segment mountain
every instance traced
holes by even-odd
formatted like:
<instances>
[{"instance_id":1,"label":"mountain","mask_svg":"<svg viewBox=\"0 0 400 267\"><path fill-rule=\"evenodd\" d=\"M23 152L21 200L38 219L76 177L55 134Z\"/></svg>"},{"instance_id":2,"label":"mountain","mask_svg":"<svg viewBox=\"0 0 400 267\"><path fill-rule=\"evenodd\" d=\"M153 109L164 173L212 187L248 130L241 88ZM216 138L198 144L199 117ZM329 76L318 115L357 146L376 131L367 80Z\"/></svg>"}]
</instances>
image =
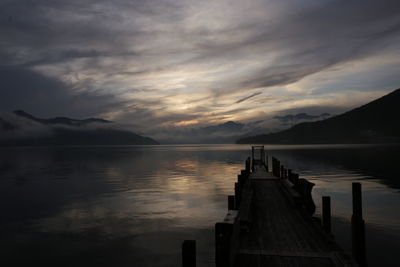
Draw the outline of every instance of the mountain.
<instances>
[{"instance_id":1,"label":"mountain","mask_svg":"<svg viewBox=\"0 0 400 267\"><path fill-rule=\"evenodd\" d=\"M254 143L279 143L283 144L326 143L371 143L394 142L400 142L400 125L399 121L400 109L400 88L395 91L367 104L340 115L329 118L321 121L300 123L286 130L274 133L258 135L240 139L235 142L241 144Z\"/></svg>"},{"instance_id":2,"label":"mountain","mask_svg":"<svg viewBox=\"0 0 400 267\"><path fill-rule=\"evenodd\" d=\"M299 113L294 115L288 114L273 117L269 117L262 119L244 123L232 121L224 122L224 123L200 127L186 128L175 128L163 129L162 134L159 131L152 134L163 143L168 144L230 144L241 138L278 131L288 128L300 122L309 121L316 121L332 116L327 113L325 113L318 115L310 115L306 113Z\"/></svg>"},{"instance_id":3,"label":"mountain","mask_svg":"<svg viewBox=\"0 0 400 267\"><path fill-rule=\"evenodd\" d=\"M7 116L0 117L0 146L35 146L58 145L149 145L158 144L158 142L148 137L144 137L130 131L115 128L111 121L98 118L92 118L80 120L63 117L58 117L47 119L38 118L21 110L18 110Z\"/></svg>"},{"instance_id":4,"label":"mountain","mask_svg":"<svg viewBox=\"0 0 400 267\"><path fill-rule=\"evenodd\" d=\"M180 128L162 131L167 136L159 138L163 143L182 144L188 143L195 144L211 144L234 143L238 138L242 137L245 131L245 124L233 121L229 121L224 123L213 125L201 127L191 128Z\"/></svg>"},{"instance_id":5,"label":"mountain","mask_svg":"<svg viewBox=\"0 0 400 267\"><path fill-rule=\"evenodd\" d=\"M244 124L232 121L229 121L224 123L216 125L208 126L200 128L204 133L208 133L227 132L239 132L243 129L245 125Z\"/></svg>"},{"instance_id":6,"label":"mountain","mask_svg":"<svg viewBox=\"0 0 400 267\"><path fill-rule=\"evenodd\" d=\"M58 117L47 119L45 119L37 118L26 112L21 110L17 110L13 113L21 117L23 117L43 124L54 125L59 124L59 125L80 126L86 125L92 123L110 123L112 122L107 120L96 118L92 118L81 120L68 118L66 117Z\"/></svg>"}]
</instances>

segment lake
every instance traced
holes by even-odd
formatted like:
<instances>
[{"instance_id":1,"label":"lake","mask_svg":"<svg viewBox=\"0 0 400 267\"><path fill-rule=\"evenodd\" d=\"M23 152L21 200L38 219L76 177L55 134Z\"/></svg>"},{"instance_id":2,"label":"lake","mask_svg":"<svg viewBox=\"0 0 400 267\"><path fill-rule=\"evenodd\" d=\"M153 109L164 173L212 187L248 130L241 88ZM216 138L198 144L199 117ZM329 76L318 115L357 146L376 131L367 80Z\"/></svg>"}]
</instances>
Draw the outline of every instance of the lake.
<instances>
[{"instance_id":1,"label":"lake","mask_svg":"<svg viewBox=\"0 0 400 267\"><path fill-rule=\"evenodd\" d=\"M175 267L181 265L181 242L186 239L197 239L198 266L214 266L214 224L225 216L227 209L227 195L233 194L234 183L251 150L250 145L162 145L158 146L62 147L0 148L0 205L1 211L0 246L2 262L9 266L25 264L36 266L168 266ZM350 219L351 215L351 182L358 181L362 183L363 193L363 213L366 224L367 251L369 266L398 266L397 254L400 249L400 178L399 170L400 145L303 145L289 146L267 145L266 154L275 156L288 168L315 183L313 197L317 207L315 216L320 216L321 200L322 195L331 195L333 220L332 229L336 240L347 252L351 253Z\"/></svg>"}]
</instances>

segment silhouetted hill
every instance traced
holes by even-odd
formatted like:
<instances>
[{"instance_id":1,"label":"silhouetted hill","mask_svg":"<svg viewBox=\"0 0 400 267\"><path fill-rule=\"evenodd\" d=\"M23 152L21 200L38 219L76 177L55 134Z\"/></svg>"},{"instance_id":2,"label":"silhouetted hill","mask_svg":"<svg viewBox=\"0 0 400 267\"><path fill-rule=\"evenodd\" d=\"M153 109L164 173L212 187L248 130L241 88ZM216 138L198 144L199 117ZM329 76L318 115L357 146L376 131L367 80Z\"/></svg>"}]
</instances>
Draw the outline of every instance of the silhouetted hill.
<instances>
[{"instance_id":1,"label":"silhouetted hill","mask_svg":"<svg viewBox=\"0 0 400 267\"><path fill-rule=\"evenodd\" d=\"M58 117L47 119L37 118L26 112L21 110L17 110L13 112L15 114L22 117L44 124L54 125L57 124L73 126L79 126L86 125L92 123L110 123L112 122L107 120L96 118L90 118L82 120L68 118L66 117Z\"/></svg>"},{"instance_id":2,"label":"silhouetted hill","mask_svg":"<svg viewBox=\"0 0 400 267\"><path fill-rule=\"evenodd\" d=\"M253 143L279 143L283 144L326 143L369 143L392 142L400 142L400 125L399 121L400 109L400 88L391 93L367 104L340 115L321 121L300 123L286 130L274 133L260 135L239 139L236 143L242 144Z\"/></svg>"},{"instance_id":3,"label":"silhouetted hill","mask_svg":"<svg viewBox=\"0 0 400 267\"><path fill-rule=\"evenodd\" d=\"M243 135L244 124L231 121L229 121L224 123L220 124L190 129L183 134L174 137L174 140L169 140L168 143L206 143L210 144L212 143L217 144L228 143L232 143Z\"/></svg>"},{"instance_id":4,"label":"silhouetted hill","mask_svg":"<svg viewBox=\"0 0 400 267\"><path fill-rule=\"evenodd\" d=\"M37 118L26 112L19 110L14 112L14 116L9 116L6 118L0 118L0 146L35 146L58 145L149 145L158 144L158 142L150 138L141 136L128 130L117 129L112 127L112 122L102 119L92 118L81 120L62 117L58 117L47 119Z\"/></svg>"},{"instance_id":5,"label":"silhouetted hill","mask_svg":"<svg viewBox=\"0 0 400 267\"><path fill-rule=\"evenodd\" d=\"M283 130L301 122L321 120L331 116L329 113L323 113L319 115L310 115L306 113L290 114L285 114L272 117L267 117L263 119L243 123L234 121L228 121L223 123L206 126L189 128L178 128L168 129L158 136L162 143L171 144L231 144L239 139L260 134L264 134Z\"/></svg>"},{"instance_id":6,"label":"silhouetted hill","mask_svg":"<svg viewBox=\"0 0 400 267\"><path fill-rule=\"evenodd\" d=\"M204 134L205 133L225 132L238 132L242 130L244 126L244 124L236 122L230 121L226 122L221 124L209 126L201 128Z\"/></svg>"}]
</instances>

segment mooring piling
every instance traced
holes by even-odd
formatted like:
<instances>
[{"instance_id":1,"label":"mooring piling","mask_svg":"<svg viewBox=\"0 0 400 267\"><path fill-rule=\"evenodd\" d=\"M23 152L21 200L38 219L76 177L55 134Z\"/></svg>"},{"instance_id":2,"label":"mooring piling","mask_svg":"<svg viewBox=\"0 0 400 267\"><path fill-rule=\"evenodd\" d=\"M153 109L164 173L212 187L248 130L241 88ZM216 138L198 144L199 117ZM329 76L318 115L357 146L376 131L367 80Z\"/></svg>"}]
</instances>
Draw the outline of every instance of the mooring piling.
<instances>
[{"instance_id":1,"label":"mooring piling","mask_svg":"<svg viewBox=\"0 0 400 267\"><path fill-rule=\"evenodd\" d=\"M238 183L240 187L242 187L244 183L245 179L245 175L239 174L238 177Z\"/></svg>"},{"instance_id":2,"label":"mooring piling","mask_svg":"<svg viewBox=\"0 0 400 267\"><path fill-rule=\"evenodd\" d=\"M234 257L236 252L232 248L232 243L234 242L233 235L234 226L233 222L221 222L215 224L215 261L216 267L224 267L231 266L231 262L233 257Z\"/></svg>"},{"instance_id":3,"label":"mooring piling","mask_svg":"<svg viewBox=\"0 0 400 267\"><path fill-rule=\"evenodd\" d=\"M241 200L241 188L239 184L240 183L235 183L234 189L235 195L235 205L236 209L239 209Z\"/></svg>"},{"instance_id":4,"label":"mooring piling","mask_svg":"<svg viewBox=\"0 0 400 267\"><path fill-rule=\"evenodd\" d=\"M297 185L299 181L299 174L295 173L293 175L293 181L294 185Z\"/></svg>"},{"instance_id":5,"label":"mooring piling","mask_svg":"<svg viewBox=\"0 0 400 267\"><path fill-rule=\"evenodd\" d=\"M184 240L182 244L182 267L196 267L196 241L194 240Z\"/></svg>"},{"instance_id":6,"label":"mooring piling","mask_svg":"<svg viewBox=\"0 0 400 267\"><path fill-rule=\"evenodd\" d=\"M323 196L322 199L322 219L323 217L322 223L324 231L329 234L331 233L331 200L329 196Z\"/></svg>"},{"instance_id":7,"label":"mooring piling","mask_svg":"<svg viewBox=\"0 0 400 267\"><path fill-rule=\"evenodd\" d=\"M247 173L250 173L250 160L251 162L250 157L248 157L245 162L245 169Z\"/></svg>"},{"instance_id":8,"label":"mooring piling","mask_svg":"<svg viewBox=\"0 0 400 267\"><path fill-rule=\"evenodd\" d=\"M280 161L278 160L274 157L272 157L272 171L274 176L279 177L280 177Z\"/></svg>"},{"instance_id":9,"label":"mooring piling","mask_svg":"<svg viewBox=\"0 0 400 267\"><path fill-rule=\"evenodd\" d=\"M361 267L367 266L366 257L365 231L365 223L362 216L362 200L361 185L358 181L357 182L352 183L352 187L353 213L351 218L352 240L352 250L353 256L357 262Z\"/></svg>"},{"instance_id":10,"label":"mooring piling","mask_svg":"<svg viewBox=\"0 0 400 267\"><path fill-rule=\"evenodd\" d=\"M228 198L228 210L234 210L236 209L235 204L235 196L233 195L229 195Z\"/></svg>"}]
</instances>

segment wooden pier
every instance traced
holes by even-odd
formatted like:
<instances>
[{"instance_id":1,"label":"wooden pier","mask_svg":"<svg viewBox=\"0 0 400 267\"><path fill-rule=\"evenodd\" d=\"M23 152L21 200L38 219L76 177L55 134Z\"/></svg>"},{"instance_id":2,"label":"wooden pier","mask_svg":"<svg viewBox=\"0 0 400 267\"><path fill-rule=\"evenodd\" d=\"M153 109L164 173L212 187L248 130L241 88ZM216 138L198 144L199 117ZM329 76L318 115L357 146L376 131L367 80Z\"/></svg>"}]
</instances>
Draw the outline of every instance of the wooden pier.
<instances>
[{"instance_id":1,"label":"wooden pier","mask_svg":"<svg viewBox=\"0 0 400 267\"><path fill-rule=\"evenodd\" d=\"M246 158L245 169L241 171L234 186L235 195L228 196L228 212L223 221L215 224L215 267L261 267L288 266L292 267L335 266L355 266L366 267L365 236L365 224L362 216L361 183L352 183L353 203L353 214L351 219L352 239L352 257L345 254L335 241L331 233L331 200L329 196L322 196L322 219L314 218L315 206L311 194L314 184L300 177L290 169L286 169L277 158L265 156L264 146L252 146L252 157ZM185 240L182 246L182 267L196 267L196 240Z\"/></svg>"},{"instance_id":2,"label":"wooden pier","mask_svg":"<svg viewBox=\"0 0 400 267\"><path fill-rule=\"evenodd\" d=\"M245 170L242 170L235 185L235 196L228 196L228 212L223 222L215 223L215 247L216 267L232 267L285 266L359 266L352 257L346 255L343 251L335 242L330 232L330 197L323 197L323 220L318 220L312 216L316 208L311 197L311 190L314 184L304 179L299 179L298 175L284 168L277 159L271 158L271 170L268 165L263 146L252 147L252 158L246 160ZM360 266L365 266L365 262L361 262Z\"/></svg>"}]
</instances>

